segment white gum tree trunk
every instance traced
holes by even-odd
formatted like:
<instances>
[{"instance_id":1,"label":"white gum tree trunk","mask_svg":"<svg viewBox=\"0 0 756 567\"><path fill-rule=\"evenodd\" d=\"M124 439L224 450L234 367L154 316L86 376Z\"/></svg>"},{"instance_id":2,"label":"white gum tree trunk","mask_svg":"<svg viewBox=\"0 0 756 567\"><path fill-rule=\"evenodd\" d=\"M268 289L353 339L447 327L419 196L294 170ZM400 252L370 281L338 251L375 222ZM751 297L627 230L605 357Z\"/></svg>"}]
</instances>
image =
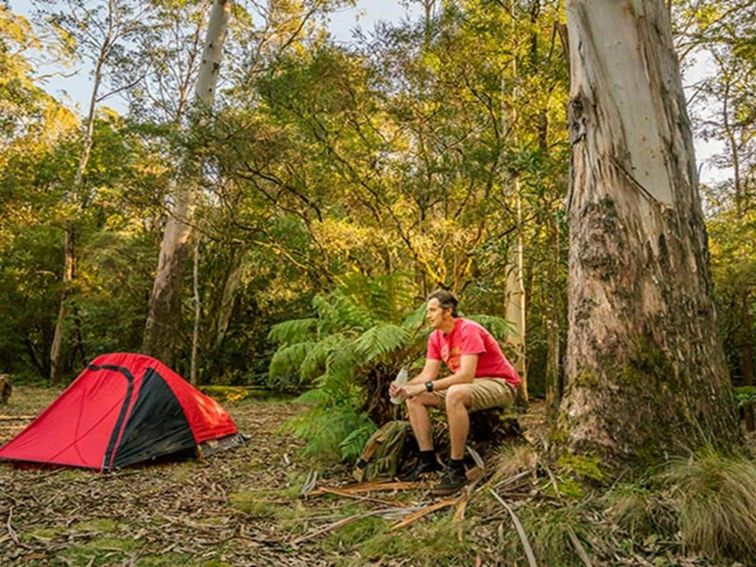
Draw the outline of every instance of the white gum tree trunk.
<instances>
[{"instance_id":1,"label":"white gum tree trunk","mask_svg":"<svg viewBox=\"0 0 756 567\"><path fill-rule=\"evenodd\" d=\"M628 462L654 461L669 453L711 442L728 446L739 439L731 387L716 327L706 234L698 191L693 145L667 11L661 0L570 0L567 4L571 73L569 115L573 162L569 203L570 225L569 327L566 367L567 385L559 416L557 437L562 450L601 457L611 469Z\"/></svg>"},{"instance_id":2,"label":"white gum tree trunk","mask_svg":"<svg viewBox=\"0 0 756 567\"><path fill-rule=\"evenodd\" d=\"M178 333L181 314L181 301L184 270L187 264L189 240L192 233L192 211L194 180L182 178L177 183L174 190L172 208L164 232L155 279L151 295L142 348L143 352L159 358L168 364L172 364L174 356L174 342ZM228 19L233 4L232 0L214 0L211 11L201 64L195 90L195 105L200 113L211 108L214 100Z\"/></svg>"}]
</instances>

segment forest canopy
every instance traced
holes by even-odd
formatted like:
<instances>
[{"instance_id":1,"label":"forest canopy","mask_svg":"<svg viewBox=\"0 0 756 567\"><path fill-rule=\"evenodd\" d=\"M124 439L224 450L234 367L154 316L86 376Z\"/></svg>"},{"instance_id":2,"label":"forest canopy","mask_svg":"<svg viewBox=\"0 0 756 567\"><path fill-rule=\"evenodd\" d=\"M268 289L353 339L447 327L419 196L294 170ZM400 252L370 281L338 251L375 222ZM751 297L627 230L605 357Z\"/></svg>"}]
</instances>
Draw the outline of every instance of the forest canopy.
<instances>
[{"instance_id":1,"label":"forest canopy","mask_svg":"<svg viewBox=\"0 0 756 567\"><path fill-rule=\"evenodd\" d=\"M154 353L203 384L262 385L299 392L310 388L327 368L302 346L308 370L280 364L286 321L318 321L314 344L324 346L323 318L337 317L328 305L351 306L342 323L357 333L382 325L399 325L438 286L462 296L464 312L508 321L508 354L527 366L529 394L557 400L564 386L563 359L567 337L568 194L571 144L568 128L569 66L566 15L561 2L408 2L409 15L354 34L348 43L335 37L329 27L329 14L353 4L335 0L229 2L209 105L196 90L211 9L208 2L163 0L149 2L36 2L32 20L0 2L0 216L0 370L22 379L68 382L97 353L146 349L145 326L154 311L155 281L166 227L178 218L189 227L174 276L175 291L159 319L167 338ZM702 186L720 333L734 386L753 385L755 256L753 46L750 2L678 0L670 3L675 47L685 77L687 102L696 138L718 148L706 165L716 173ZM91 91L85 108L48 93L40 62L91 69ZM388 336L384 356L409 345L411 336ZM178 200L188 208L178 216ZM348 319L359 312L370 319Z\"/></svg>"}]
</instances>

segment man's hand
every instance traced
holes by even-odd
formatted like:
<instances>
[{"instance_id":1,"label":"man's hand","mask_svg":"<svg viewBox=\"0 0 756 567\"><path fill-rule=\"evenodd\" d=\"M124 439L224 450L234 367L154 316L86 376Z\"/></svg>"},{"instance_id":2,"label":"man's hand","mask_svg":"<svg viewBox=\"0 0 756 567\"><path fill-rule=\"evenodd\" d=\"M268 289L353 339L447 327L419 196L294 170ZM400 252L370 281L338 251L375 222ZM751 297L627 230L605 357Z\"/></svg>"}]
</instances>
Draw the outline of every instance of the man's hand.
<instances>
[{"instance_id":1,"label":"man's hand","mask_svg":"<svg viewBox=\"0 0 756 567\"><path fill-rule=\"evenodd\" d=\"M405 398L411 398L427 391L424 383L410 383L401 387L402 394L401 395Z\"/></svg>"}]
</instances>

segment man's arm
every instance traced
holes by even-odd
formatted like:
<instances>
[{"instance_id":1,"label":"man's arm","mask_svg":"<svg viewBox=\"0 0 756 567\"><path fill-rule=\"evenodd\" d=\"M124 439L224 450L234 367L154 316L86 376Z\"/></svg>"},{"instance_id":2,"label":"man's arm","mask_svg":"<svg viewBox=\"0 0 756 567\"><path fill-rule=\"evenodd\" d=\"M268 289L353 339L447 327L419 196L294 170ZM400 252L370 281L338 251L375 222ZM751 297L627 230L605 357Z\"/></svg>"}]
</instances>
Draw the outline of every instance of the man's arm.
<instances>
[{"instance_id":1,"label":"man's arm","mask_svg":"<svg viewBox=\"0 0 756 567\"><path fill-rule=\"evenodd\" d=\"M424 366L420 373L411 379L408 383L424 383L427 381L432 381L436 379L440 370L441 362L440 360L430 359L426 359Z\"/></svg>"},{"instance_id":2,"label":"man's arm","mask_svg":"<svg viewBox=\"0 0 756 567\"><path fill-rule=\"evenodd\" d=\"M479 355L475 354L462 355L460 361L460 367L457 372L445 378L433 382L434 390L444 390L455 384L472 383L475 377Z\"/></svg>"},{"instance_id":3,"label":"man's arm","mask_svg":"<svg viewBox=\"0 0 756 567\"><path fill-rule=\"evenodd\" d=\"M423 372L401 388L396 390L402 392L403 397L407 398L415 396L426 392L425 381L433 381L433 390L444 390L455 384L471 383L474 379L478 361L478 354L462 355L460 362L460 369L454 374L445 378L437 380L433 378L423 379L419 379L423 376ZM440 366L440 361L434 361L438 363L436 369L436 377Z\"/></svg>"}]
</instances>

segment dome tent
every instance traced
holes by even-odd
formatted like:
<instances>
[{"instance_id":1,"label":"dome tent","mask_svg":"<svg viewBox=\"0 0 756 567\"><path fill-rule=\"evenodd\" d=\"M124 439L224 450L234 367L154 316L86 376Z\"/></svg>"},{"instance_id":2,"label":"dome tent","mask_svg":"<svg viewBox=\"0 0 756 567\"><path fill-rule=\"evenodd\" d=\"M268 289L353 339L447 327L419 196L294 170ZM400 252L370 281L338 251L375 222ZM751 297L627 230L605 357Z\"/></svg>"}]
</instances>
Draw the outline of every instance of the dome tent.
<instances>
[{"instance_id":1,"label":"dome tent","mask_svg":"<svg viewBox=\"0 0 756 567\"><path fill-rule=\"evenodd\" d=\"M113 353L97 357L45 411L27 427L0 449L0 459L82 467L106 471L193 449L202 452L233 445L240 439L237 428L229 414L214 400L203 394L158 360L141 354Z\"/></svg>"}]
</instances>

